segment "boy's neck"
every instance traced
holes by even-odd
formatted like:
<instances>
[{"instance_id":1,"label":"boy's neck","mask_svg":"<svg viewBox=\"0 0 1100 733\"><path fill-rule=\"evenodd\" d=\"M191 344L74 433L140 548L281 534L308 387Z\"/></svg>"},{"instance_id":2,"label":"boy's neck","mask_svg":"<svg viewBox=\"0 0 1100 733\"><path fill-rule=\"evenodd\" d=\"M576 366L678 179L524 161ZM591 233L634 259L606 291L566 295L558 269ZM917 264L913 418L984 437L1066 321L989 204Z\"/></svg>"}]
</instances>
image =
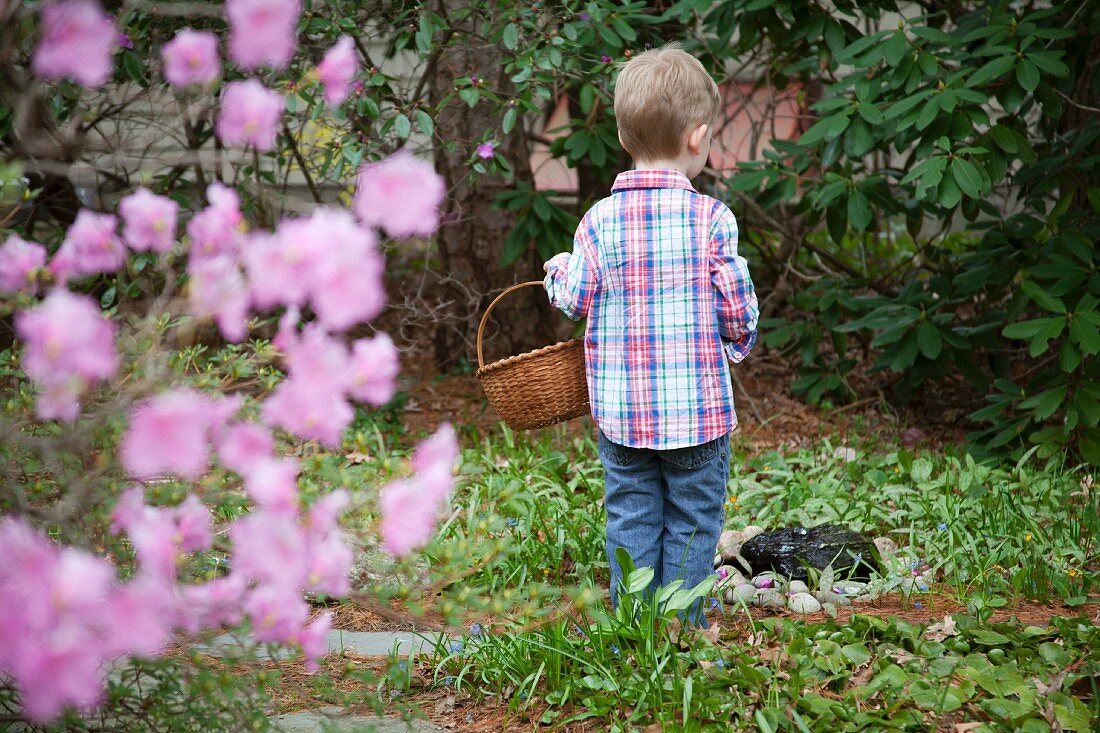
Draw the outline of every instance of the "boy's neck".
<instances>
[{"instance_id":1,"label":"boy's neck","mask_svg":"<svg viewBox=\"0 0 1100 733\"><path fill-rule=\"evenodd\" d=\"M634 160L634 170L645 170L668 169L675 170L686 176L691 162L678 159L655 159L653 160Z\"/></svg>"}]
</instances>

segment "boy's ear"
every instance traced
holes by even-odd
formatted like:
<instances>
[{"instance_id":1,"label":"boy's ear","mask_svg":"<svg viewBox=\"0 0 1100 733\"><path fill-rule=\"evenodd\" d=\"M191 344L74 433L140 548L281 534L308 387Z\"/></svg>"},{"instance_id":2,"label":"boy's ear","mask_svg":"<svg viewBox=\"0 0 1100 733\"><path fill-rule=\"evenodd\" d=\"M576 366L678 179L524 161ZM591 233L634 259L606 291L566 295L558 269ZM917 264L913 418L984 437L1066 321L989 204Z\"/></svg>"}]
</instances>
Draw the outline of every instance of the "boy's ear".
<instances>
[{"instance_id":1,"label":"boy's ear","mask_svg":"<svg viewBox=\"0 0 1100 733\"><path fill-rule=\"evenodd\" d=\"M706 137L707 132L710 127L706 124L702 124L691 131L688 137L687 144L688 149L691 154L698 155L702 148L702 144Z\"/></svg>"}]
</instances>

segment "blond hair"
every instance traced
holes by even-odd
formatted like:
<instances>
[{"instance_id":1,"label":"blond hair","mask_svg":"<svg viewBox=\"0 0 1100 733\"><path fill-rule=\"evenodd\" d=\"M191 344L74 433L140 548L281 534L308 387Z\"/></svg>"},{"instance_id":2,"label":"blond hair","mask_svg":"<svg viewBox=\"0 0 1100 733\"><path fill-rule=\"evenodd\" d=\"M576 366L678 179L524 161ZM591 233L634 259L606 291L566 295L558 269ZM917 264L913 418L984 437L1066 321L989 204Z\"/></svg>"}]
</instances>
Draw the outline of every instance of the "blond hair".
<instances>
[{"instance_id":1,"label":"blond hair","mask_svg":"<svg viewBox=\"0 0 1100 733\"><path fill-rule=\"evenodd\" d=\"M663 47L646 51L622 65L614 93L614 107L619 133L625 149L636 159L674 158L681 154L689 131L702 124L712 125L719 111L720 97L717 85L698 59L683 51L678 44L671 43Z\"/></svg>"}]
</instances>

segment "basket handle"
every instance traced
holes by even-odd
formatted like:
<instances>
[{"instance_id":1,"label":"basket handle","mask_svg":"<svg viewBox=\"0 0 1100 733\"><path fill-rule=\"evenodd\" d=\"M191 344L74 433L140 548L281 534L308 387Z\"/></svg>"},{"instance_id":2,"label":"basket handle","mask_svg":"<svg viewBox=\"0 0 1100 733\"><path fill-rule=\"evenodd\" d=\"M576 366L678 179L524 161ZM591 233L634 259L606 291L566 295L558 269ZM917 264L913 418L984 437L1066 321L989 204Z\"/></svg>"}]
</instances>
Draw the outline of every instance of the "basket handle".
<instances>
[{"instance_id":1,"label":"basket handle","mask_svg":"<svg viewBox=\"0 0 1100 733\"><path fill-rule=\"evenodd\" d=\"M476 340L479 369L485 366L484 365L482 342L483 332L489 315L498 302L507 295L516 290L525 287L538 285L541 286L545 283L541 280L535 280L516 284L507 288L496 297L487 308L480 322L477 334Z\"/></svg>"}]
</instances>

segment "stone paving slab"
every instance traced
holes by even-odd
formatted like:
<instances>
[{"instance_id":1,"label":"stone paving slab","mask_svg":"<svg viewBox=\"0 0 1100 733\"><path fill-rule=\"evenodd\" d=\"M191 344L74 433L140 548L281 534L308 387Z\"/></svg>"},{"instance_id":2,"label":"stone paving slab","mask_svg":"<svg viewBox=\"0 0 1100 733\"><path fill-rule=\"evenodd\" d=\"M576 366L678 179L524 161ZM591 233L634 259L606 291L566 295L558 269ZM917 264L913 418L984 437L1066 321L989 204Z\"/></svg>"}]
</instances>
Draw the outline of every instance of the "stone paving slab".
<instances>
[{"instance_id":1,"label":"stone paving slab","mask_svg":"<svg viewBox=\"0 0 1100 733\"><path fill-rule=\"evenodd\" d=\"M406 656L430 652L433 648L435 639L439 637L433 632L425 632L421 635L413 632L363 632L335 630L329 632L327 639L329 653L345 651L366 656L387 656L396 649L399 656ZM224 634L214 638L210 643L195 645L196 650L221 657L231 650L239 650L252 643L249 638ZM267 659L272 656L262 644L255 650L258 659ZM274 654L275 658L283 659L293 656L294 652L279 648Z\"/></svg>"},{"instance_id":2,"label":"stone paving slab","mask_svg":"<svg viewBox=\"0 0 1100 733\"><path fill-rule=\"evenodd\" d=\"M320 733L324 731L332 731L336 733L357 733L369 731L380 733L435 733L445 730L425 721L414 721L408 722L391 718L380 718L370 715L356 715L350 714L338 707L331 706L271 717L270 721L276 728L286 733Z\"/></svg>"}]
</instances>

